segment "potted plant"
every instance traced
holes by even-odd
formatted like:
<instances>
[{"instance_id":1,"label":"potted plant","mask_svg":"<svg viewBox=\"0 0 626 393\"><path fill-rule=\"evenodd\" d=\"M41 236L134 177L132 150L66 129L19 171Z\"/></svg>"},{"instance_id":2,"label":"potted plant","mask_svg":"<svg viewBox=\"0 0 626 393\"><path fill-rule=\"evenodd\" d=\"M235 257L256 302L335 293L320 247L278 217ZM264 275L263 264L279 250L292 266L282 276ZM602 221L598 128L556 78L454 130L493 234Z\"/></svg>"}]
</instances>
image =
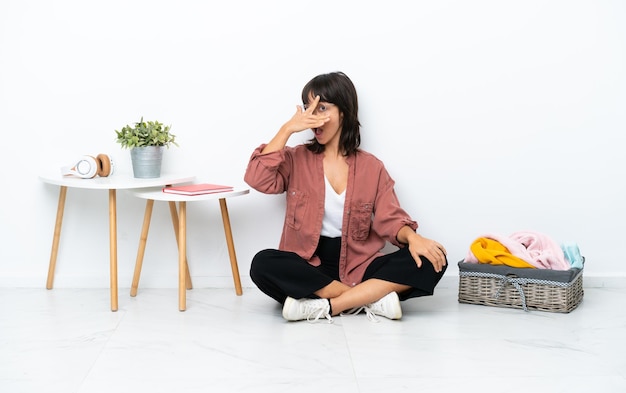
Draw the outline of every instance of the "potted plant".
<instances>
[{"instance_id":1,"label":"potted plant","mask_svg":"<svg viewBox=\"0 0 626 393\"><path fill-rule=\"evenodd\" d=\"M116 134L116 140L122 147L130 150L134 177L139 178L153 178L160 177L163 152L164 148L169 148L171 144L178 146L175 135L170 133L171 126L165 126L161 123L157 121L144 121L142 116L141 121L134 123L134 126L127 125L121 128L121 130L115 130Z\"/></svg>"}]
</instances>

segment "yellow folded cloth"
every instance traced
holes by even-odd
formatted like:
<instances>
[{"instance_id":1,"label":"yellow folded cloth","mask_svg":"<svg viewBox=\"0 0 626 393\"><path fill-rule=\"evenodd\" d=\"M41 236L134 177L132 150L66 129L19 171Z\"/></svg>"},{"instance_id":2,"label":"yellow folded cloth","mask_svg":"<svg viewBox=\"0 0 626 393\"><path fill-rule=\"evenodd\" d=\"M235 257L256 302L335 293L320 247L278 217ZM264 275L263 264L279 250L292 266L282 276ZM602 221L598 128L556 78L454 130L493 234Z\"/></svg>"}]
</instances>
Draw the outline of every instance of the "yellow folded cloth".
<instances>
[{"instance_id":1,"label":"yellow folded cloth","mask_svg":"<svg viewBox=\"0 0 626 393\"><path fill-rule=\"evenodd\" d=\"M471 244L470 249L480 263L483 263L497 265L505 265L517 268L534 268L536 267L523 260L511 254L507 248L501 243L495 240L483 237L478 238Z\"/></svg>"}]
</instances>

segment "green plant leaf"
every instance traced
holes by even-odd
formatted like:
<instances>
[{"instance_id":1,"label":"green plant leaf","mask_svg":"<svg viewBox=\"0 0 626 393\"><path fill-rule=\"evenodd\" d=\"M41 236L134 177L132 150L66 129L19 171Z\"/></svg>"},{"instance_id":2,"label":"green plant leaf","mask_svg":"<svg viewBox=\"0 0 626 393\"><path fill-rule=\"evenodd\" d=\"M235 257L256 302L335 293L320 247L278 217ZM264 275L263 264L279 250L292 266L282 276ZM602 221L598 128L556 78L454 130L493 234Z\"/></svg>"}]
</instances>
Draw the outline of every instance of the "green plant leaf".
<instances>
[{"instance_id":1,"label":"green plant leaf","mask_svg":"<svg viewBox=\"0 0 626 393\"><path fill-rule=\"evenodd\" d=\"M134 123L134 126L126 125L119 130L115 130L116 136L116 141L124 148L131 149L135 147L150 146L165 146L169 148L170 145L179 146L175 139L177 137L170 132L171 126L164 126L160 121L144 121L142 116L139 122Z\"/></svg>"}]
</instances>

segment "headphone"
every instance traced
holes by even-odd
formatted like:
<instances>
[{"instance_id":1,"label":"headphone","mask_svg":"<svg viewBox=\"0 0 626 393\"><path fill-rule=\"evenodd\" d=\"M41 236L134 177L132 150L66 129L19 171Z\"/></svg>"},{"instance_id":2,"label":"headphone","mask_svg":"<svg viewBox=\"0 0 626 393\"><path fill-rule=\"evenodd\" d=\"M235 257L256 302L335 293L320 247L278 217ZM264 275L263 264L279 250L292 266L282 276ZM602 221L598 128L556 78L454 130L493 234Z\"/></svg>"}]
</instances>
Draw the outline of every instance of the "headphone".
<instances>
[{"instance_id":1,"label":"headphone","mask_svg":"<svg viewBox=\"0 0 626 393\"><path fill-rule=\"evenodd\" d=\"M86 179L93 178L96 176L105 177L112 175L114 171L114 166L112 158L106 154L99 154L95 157L88 155L84 155L77 160L74 164L62 167L61 170L63 176L71 175Z\"/></svg>"}]
</instances>

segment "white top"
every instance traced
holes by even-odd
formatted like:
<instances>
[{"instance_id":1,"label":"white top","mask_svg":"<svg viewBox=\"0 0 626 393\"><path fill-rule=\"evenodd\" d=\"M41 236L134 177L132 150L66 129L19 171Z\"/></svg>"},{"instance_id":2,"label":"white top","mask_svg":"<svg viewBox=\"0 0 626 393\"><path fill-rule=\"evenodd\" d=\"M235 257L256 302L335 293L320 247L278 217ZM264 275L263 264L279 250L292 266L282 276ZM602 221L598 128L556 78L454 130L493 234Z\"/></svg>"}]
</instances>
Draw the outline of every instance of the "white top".
<instances>
[{"instance_id":1,"label":"white top","mask_svg":"<svg viewBox=\"0 0 626 393\"><path fill-rule=\"evenodd\" d=\"M90 179L85 179L74 176L63 176L58 170L53 172L43 174L39 176L40 180L46 183L74 188L97 189L131 189L148 187L163 186L173 184L177 184L194 181L196 177L188 174L170 174L166 173L157 178L134 178L132 174L114 172L111 176L103 177L96 176Z\"/></svg>"},{"instance_id":2,"label":"white top","mask_svg":"<svg viewBox=\"0 0 626 393\"><path fill-rule=\"evenodd\" d=\"M325 207L323 220L322 224L321 235L328 237L341 237L342 233L342 220L345 201L345 189L341 194L337 194L330 183L324 175L325 183Z\"/></svg>"},{"instance_id":3,"label":"white top","mask_svg":"<svg viewBox=\"0 0 626 393\"><path fill-rule=\"evenodd\" d=\"M191 195L187 195L168 193L163 192L161 187L151 187L153 188L137 189L129 191L135 196L140 198L161 201L171 201L178 202L183 201L188 202L193 201L212 200L233 197L248 194L250 190L244 187L234 187L233 191L223 192L218 192L209 194Z\"/></svg>"}]
</instances>

